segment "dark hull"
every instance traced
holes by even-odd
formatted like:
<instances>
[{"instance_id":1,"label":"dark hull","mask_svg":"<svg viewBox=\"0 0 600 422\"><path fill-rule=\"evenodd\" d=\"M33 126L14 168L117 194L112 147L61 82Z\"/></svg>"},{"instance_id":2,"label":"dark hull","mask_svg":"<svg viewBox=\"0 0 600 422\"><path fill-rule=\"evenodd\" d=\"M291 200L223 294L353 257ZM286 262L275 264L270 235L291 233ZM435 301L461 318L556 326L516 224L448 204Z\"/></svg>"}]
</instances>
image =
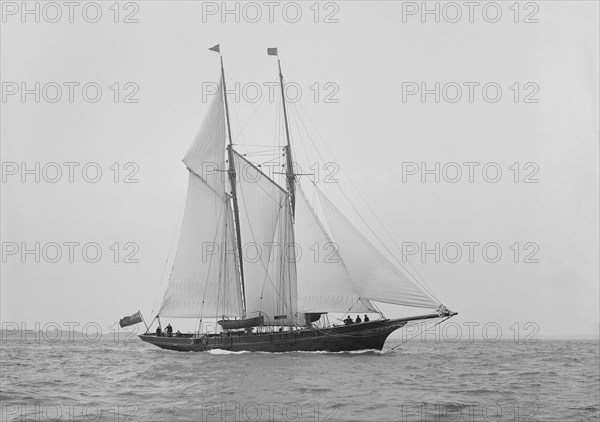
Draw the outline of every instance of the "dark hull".
<instances>
[{"instance_id":1,"label":"dark hull","mask_svg":"<svg viewBox=\"0 0 600 422\"><path fill-rule=\"evenodd\" d=\"M164 349L180 351L194 351L199 352L217 349L232 351L288 352L295 351L326 351L331 352L352 351L370 349L381 350L388 336L394 331L404 326L409 321L402 319L384 320L333 327L323 329L309 328L300 330L268 333L248 334L226 333L201 337L158 337L153 334L145 334L139 336L142 340Z\"/></svg>"}]
</instances>

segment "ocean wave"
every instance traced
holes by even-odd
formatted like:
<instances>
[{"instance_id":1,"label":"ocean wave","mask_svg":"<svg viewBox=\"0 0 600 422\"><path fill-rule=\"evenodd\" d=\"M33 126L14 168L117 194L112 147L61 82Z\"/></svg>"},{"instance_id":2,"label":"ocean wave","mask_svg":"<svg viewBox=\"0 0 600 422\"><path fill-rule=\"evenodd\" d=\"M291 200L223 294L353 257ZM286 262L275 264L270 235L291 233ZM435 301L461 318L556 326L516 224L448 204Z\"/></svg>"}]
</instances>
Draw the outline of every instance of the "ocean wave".
<instances>
[{"instance_id":1,"label":"ocean wave","mask_svg":"<svg viewBox=\"0 0 600 422\"><path fill-rule=\"evenodd\" d=\"M462 410L463 419L474 410L474 420L482 420L481 409L487 404L494 404L492 409L513 416L518 409L521 419L530 414L535 403L538 410L533 419L556 421L589 420L598 414L598 360L595 354L598 346L588 343L574 344L571 349L561 352L553 342L545 342L533 348L524 348L520 345L483 343L468 346L446 344L442 346L413 342L391 351L365 350L350 352L235 352L217 348L206 353L183 353L155 348L142 343L114 349L108 354L104 348L83 348L69 344L53 345L54 353L46 353L50 348L42 345L4 344L2 361L0 399L4 402L18 401L27 406L46 401L60 404L65 415L72 409L80 413L86 404L100 402L104 418L119 415L121 421L128 413L135 413L130 420L254 420L254 412L262 411L262 420L295 420L292 413L301 408L302 416L299 420L400 420L403 411L420 419L417 406L424 404L427 421L441 418L437 412L477 402L479 407ZM575 364L569 367L544 360L551 354L557 362ZM287 416L281 413L271 414L285 408L290 412ZM572 354L578 355L579 363L570 359ZM519 351L520 359L512 359L515 351Z\"/></svg>"}]
</instances>

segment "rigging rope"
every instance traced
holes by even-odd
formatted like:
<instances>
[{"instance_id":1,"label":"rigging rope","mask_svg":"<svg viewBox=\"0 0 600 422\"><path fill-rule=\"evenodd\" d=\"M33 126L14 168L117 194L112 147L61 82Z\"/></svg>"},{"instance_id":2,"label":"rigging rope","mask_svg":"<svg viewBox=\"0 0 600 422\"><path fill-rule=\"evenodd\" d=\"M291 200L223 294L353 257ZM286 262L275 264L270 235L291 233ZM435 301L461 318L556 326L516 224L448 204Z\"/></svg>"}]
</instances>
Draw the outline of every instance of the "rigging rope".
<instances>
[{"instance_id":1,"label":"rigging rope","mask_svg":"<svg viewBox=\"0 0 600 422\"><path fill-rule=\"evenodd\" d=\"M383 354L390 352L394 350L409 341L413 338L418 334L421 335L426 332L434 328L438 325L450 318L453 316L446 316L427 329L418 333L416 333L412 336L403 341L397 345L383 352ZM427 325L427 321L422 323L418 325Z\"/></svg>"},{"instance_id":2,"label":"rigging rope","mask_svg":"<svg viewBox=\"0 0 600 422\"><path fill-rule=\"evenodd\" d=\"M185 209L185 205L187 200L185 197L181 206L178 220L174 230L170 244L169 250L163 269L161 276L160 281L158 288L156 292L151 314L154 315L160 291L164 291L163 286L165 282L165 276L167 269L170 266L168 265L173 253L173 249L177 249L175 247L176 240L180 236L176 236L180 233L184 215ZM174 255L173 258L173 262L171 266L171 273L174 265ZM170 273L169 276L170 279Z\"/></svg>"},{"instance_id":3,"label":"rigging rope","mask_svg":"<svg viewBox=\"0 0 600 422\"><path fill-rule=\"evenodd\" d=\"M219 233L219 225L223 212L226 208L227 204L227 200L223 201L217 218L216 229L213 238L212 244L216 246L216 240ZM202 299L202 305L204 304L209 283L206 281L204 288ZM211 274L211 271L214 259L212 254L209 263L207 274ZM217 310L218 312L219 300L219 283L217 283ZM201 309L200 316L200 324L204 315L204 305ZM227 214L225 211L225 221L227 218ZM220 257L216 258L220 261ZM219 265L219 272L221 268Z\"/></svg>"},{"instance_id":4,"label":"rigging rope","mask_svg":"<svg viewBox=\"0 0 600 422\"><path fill-rule=\"evenodd\" d=\"M232 102L233 113L238 125L239 133L243 141L246 145L246 140L244 135L244 131L248 124L252 121L255 114L258 114L261 119L267 128L271 129L262 116L258 111L262 105L266 100L267 96L264 96L259 103L254 109L252 113L243 126L241 124L239 117L239 113L237 113L236 101Z\"/></svg>"}]
</instances>

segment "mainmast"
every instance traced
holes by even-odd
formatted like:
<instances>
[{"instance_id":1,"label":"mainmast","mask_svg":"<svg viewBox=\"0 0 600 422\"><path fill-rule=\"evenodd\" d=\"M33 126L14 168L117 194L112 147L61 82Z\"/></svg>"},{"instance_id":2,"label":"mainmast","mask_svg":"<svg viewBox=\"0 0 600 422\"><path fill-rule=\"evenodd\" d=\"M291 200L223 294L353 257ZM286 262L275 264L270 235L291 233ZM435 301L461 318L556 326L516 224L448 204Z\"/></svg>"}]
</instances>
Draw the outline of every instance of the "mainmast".
<instances>
[{"instance_id":1,"label":"mainmast","mask_svg":"<svg viewBox=\"0 0 600 422\"><path fill-rule=\"evenodd\" d=\"M291 201L292 216L295 217L295 177L294 173L292 152L291 148L289 128L287 116L286 102L285 100L283 78L280 61L278 54L277 48L267 48L267 54L277 56L278 64L280 85L282 100L287 144L285 148L286 162L286 174L287 186Z\"/></svg>"},{"instance_id":2,"label":"mainmast","mask_svg":"<svg viewBox=\"0 0 600 422\"><path fill-rule=\"evenodd\" d=\"M246 301L244 277L242 248L241 237L239 213L239 209L237 197L236 176L233 148L232 133L230 125L230 121L227 97L227 93L224 66L219 44L209 49L210 50L219 53L220 57L222 82L223 84L223 93L227 126L227 130L229 135L229 143L227 147L229 168L228 174L231 186L231 195L233 203L233 208L235 228L235 236L237 243L239 268L241 283L241 291L243 312L243 316L246 317Z\"/></svg>"}]
</instances>

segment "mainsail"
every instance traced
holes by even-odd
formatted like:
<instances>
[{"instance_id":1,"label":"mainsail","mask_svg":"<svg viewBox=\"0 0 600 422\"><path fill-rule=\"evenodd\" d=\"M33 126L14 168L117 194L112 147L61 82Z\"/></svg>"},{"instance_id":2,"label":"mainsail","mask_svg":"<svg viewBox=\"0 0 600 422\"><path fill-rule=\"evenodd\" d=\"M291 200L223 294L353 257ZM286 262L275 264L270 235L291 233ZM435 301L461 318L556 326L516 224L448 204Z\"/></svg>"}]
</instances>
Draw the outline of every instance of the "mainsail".
<instances>
[{"instance_id":1,"label":"mainsail","mask_svg":"<svg viewBox=\"0 0 600 422\"><path fill-rule=\"evenodd\" d=\"M236 152L235 159L239 175L238 184L241 232L243 243L243 251L247 317L255 317L261 315L265 316L265 325L282 325L295 324L297 319L296 302L296 277L292 219L288 193L247 160Z\"/></svg>"}]
</instances>

